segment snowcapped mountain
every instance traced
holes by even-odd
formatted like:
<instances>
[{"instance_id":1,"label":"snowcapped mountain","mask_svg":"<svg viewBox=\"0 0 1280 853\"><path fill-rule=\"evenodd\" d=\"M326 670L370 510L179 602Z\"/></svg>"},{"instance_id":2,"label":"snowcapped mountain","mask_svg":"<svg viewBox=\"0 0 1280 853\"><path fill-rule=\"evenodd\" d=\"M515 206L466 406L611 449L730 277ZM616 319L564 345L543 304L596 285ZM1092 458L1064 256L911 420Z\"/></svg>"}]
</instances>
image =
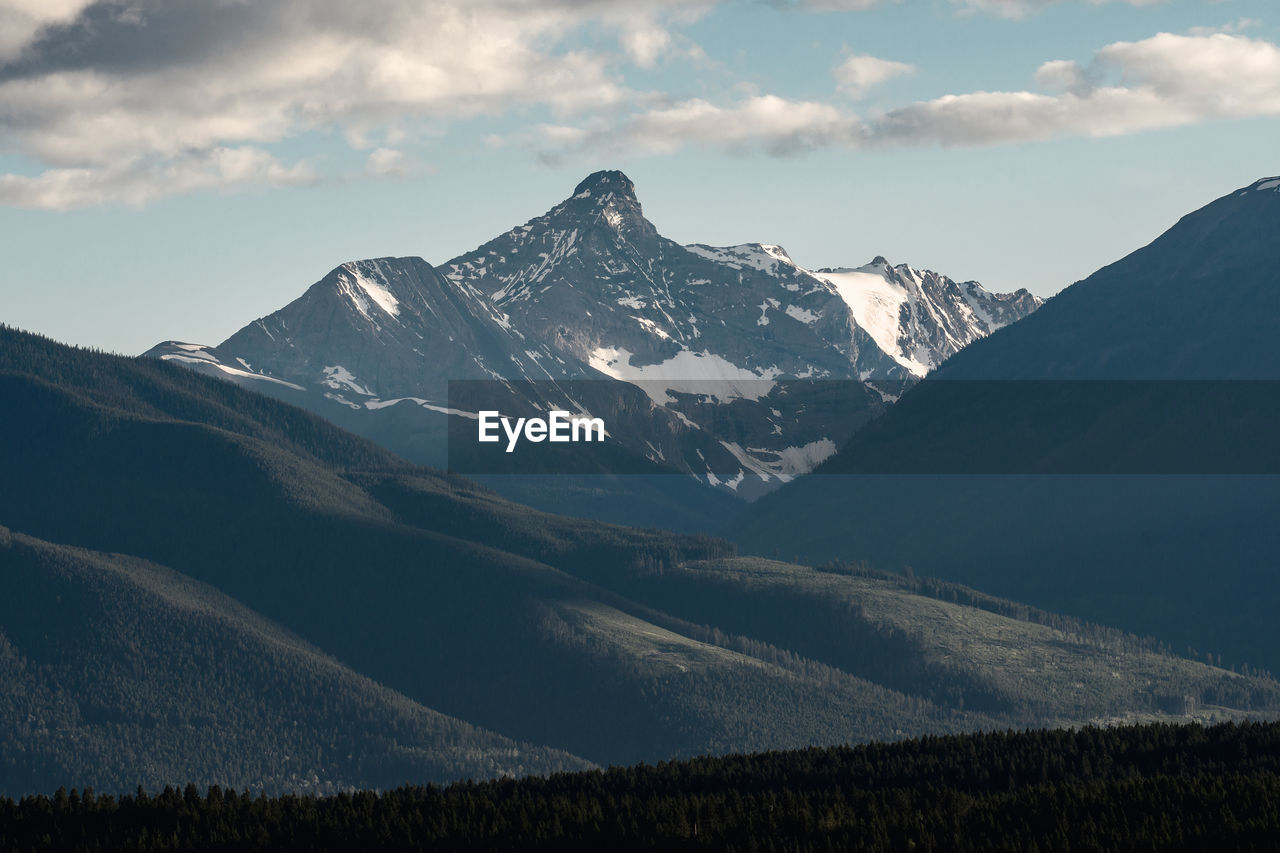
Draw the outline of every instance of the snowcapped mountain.
<instances>
[{"instance_id":1,"label":"snowcapped mountain","mask_svg":"<svg viewBox=\"0 0 1280 853\"><path fill-rule=\"evenodd\" d=\"M931 271L917 270L905 264L894 266L880 256L866 266L856 268L818 269L812 274L834 287L852 313L857 324L873 338L879 347L915 376L923 376L965 346L1033 312L1044 302L1024 289L1011 294L992 294L975 281L958 282Z\"/></svg>"},{"instance_id":2,"label":"snowcapped mountain","mask_svg":"<svg viewBox=\"0 0 1280 853\"><path fill-rule=\"evenodd\" d=\"M565 376L565 364L549 346L524 337L491 301L470 286L445 280L421 258L385 258L347 263L338 267L281 310L246 326L218 347L219 352L266 367L268 373L312 387L325 387L333 398L357 404L363 398L425 397L443 401L447 379L552 378L551 370Z\"/></svg>"},{"instance_id":3,"label":"snowcapped mountain","mask_svg":"<svg viewBox=\"0 0 1280 853\"><path fill-rule=\"evenodd\" d=\"M877 260L862 268L812 271L796 264L779 245L750 244L721 248L698 244L682 246L666 238L645 218L632 181L618 171L591 174L553 209L436 268L418 258L386 258L342 264L284 308L248 325L216 348L168 341L146 354L185 363L307 406L418 461L443 465L447 417L475 419L475 407L450 408L448 380L493 380L489 404L521 414L556 406L605 418L613 440L653 466L687 473L745 498L756 496L815 467L913 381L964 345L1038 308L1039 300L1027 293L991 295L979 285Z\"/></svg>"},{"instance_id":4,"label":"snowcapped mountain","mask_svg":"<svg viewBox=\"0 0 1280 853\"><path fill-rule=\"evenodd\" d=\"M945 276L903 265L892 267L881 257L861 268L809 270L795 263L781 246L754 243L722 248L699 244L681 246L661 236L645 217L630 180L620 172L598 172L580 183L571 197L544 214L447 263L442 269L448 279L483 291L520 326L618 379L767 379L783 375L806 378L906 379L920 376L965 345L1033 311L1042 301L1023 290L1007 295L989 293L977 282L958 283Z\"/></svg>"},{"instance_id":5,"label":"snowcapped mountain","mask_svg":"<svg viewBox=\"0 0 1280 853\"><path fill-rule=\"evenodd\" d=\"M819 379L856 378L859 373L898 379L897 365L859 329L833 289L790 262L779 248L754 246L725 250L699 246L684 247L661 236L644 216L630 180L620 172L598 172L579 184L571 197L544 214L443 265L442 274L460 286L470 286L488 296L521 329L615 378L630 379L766 382L782 376Z\"/></svg>"}]
</instances>

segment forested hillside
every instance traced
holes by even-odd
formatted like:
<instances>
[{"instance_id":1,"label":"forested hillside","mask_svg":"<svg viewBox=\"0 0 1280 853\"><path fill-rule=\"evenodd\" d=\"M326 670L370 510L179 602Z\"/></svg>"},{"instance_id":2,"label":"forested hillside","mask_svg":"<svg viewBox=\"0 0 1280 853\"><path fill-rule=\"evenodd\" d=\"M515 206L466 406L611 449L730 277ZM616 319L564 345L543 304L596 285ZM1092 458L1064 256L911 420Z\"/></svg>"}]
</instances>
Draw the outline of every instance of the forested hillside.
<instances>
[{"instance_id":1,"label":"forested hillside","mask_svg":"<svg viewBox=\"0 0 1280 853\"><path fill-rule=\"evenodd\" d=\"M80 786L122 792L141 784L154 789L180 778L216 779L245 791L332 791L363 785L389 787L413 780L449 780L583 768L589 763L566 754L512 741L433 711L348 669L306 642L205 585L146 561L46 543L0 528L0 670L0 788L7 792L38 791L75 779Z\"/></svg>"},{"instance_id":2,"label":"forested hillside","mask_svg":"<svg viewBox=\"0 0 1280 853\"><path fill-rule=\"evenodd\" d=\"M1067 731L1034 731L924 738L897 743L730 756L533 778L312 797L255 798L223 789L143 792L117 799L73 791L0 802L0 848L38 851L161 850L400 850L424 845L434 850L580 850L867 851L1271 850L1280 827L1280 724L1153 726Z\"/></svg>"},{"instance_id":3,"label":"forested hillside","mask_svg":"<svg viewBox=\"0 0 1280 853\"><path fill-rule=\"evenodd\" d=\"M985 597L968 589L831 565L823 571L774 561L736 559L726 541L560 517L518 506L469 481L409 464L304 412L171 364L80 351L12 330L0 330L0 389L13 414L0 422L0 518L15 544L0 550L0 570L18 593L0 613L7 658L34 686L10 697L4 722L16 740L0 791L20 793L50 780L131 788L136 781L168 779L243 786L270 755L305 753L311 772L295 784L292 765L262 779L275 789L373 786L477 772L539 772L579 761L609 764L1001 728L1119 719L1221 719L1280 710L1280 690L1270 678L1189 661L1129 635ZM254 616L255 631L297 638L299 656L261 653L232 680L230 663L246 653L244 631L202 629L170 595L130 616L120 605L141 595L138 577L172 579ZM338 704L301 698L325 693L311 675L264 712L253 737L224 739L225 727L242 727L257 684L292 684L322 660L344 673ZM18 699L51 690L47 711L34 716ZM295 733L286 709L295 701L311 708ZM408 736L388 706L414 707ZM384 708L354 728L343 720L365 707ZM174 669L162 652L170 647L197 663ZM140 701L160 693L190 700ZM94 748L65 748L73 736Z\"/></svg>"}]
</instances>

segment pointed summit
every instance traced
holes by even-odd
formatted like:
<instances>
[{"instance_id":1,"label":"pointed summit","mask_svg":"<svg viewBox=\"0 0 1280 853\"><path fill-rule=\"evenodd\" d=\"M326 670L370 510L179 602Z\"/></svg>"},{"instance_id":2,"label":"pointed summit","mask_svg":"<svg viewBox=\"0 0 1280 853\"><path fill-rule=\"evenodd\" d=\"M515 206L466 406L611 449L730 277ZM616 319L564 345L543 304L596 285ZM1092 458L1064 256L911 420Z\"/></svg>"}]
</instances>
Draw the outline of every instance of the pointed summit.
<instances>
[{"instance_id":1,"label":"pointed summit","mask_svg":"<svg viewBox=\"0 0 1280 853\"><path fill-rule=\"evenodd\" d=\"M636 196L634 184L622 171L602 170L589 175L576 186L572 196L548 212L547 217L564 231L578 228L584 230L601 226L614 235L611 239L621 239L631 244L635 251L647 256L658 250L654 241L658 239L657 230L644 217L643 208Z\"/></svg>"},{"instance_id":2,"label":"pointed summit","mask_svg":"<svg viewBox=\"0 0 1280 853\"><path fill-rule=\"evenodd\" d=\"M575 187L574 197L597 197L609 193L636 201L634 184L623 172L614 170L602 170L590 174Z\"/></svg>"}]
</instances>

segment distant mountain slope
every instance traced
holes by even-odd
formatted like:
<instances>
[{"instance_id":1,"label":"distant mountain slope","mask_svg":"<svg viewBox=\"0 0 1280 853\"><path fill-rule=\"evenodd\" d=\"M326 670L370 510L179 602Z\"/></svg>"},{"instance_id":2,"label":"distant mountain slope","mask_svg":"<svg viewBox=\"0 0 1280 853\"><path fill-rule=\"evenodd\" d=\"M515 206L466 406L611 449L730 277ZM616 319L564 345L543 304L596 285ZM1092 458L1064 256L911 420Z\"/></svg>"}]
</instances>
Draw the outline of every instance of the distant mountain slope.
<instances>
[{"instance_id":1,"label":"distant mountain slope","mask_svg":"<svg viewBox=\"0 0 1280 853\"><path fill-rule=\"evenodd\" d=\"M217 348L219 354L240 353L258 359L254 364L275 376L330 390L337 397L352 401L422 396L442 404L447 401L447 379L490 379L496 377L550 379L569 375L567 369L549 371L538 364L555 361L550 347L514 337L508 319L482 294L444 279L421 258L384 258L342 264L278 312L246 326Z\"/></svg>"},{"instance_id":2,"label":"distant mountain slope","mask_svg":"<svg viewBox=\"0 0 1280 853\"><path fill-rule=\"evenodd\" d=\"M604 418L614 452L606 458L589 448L573 450L593 460L580 466L607 474L676 473L691 475L722 493L628 477L626 483L581 477L588 472L555 461L500 458L510 474L573 474L574 478L492 478L493 487L546 508L573 510L638 524L723 521L737 508L723 496L751 499L815 467L902 389L959 347L1036 309L1040 301L1025 292L993 296L979 285L902 267L816 274L797 265L778 246L751 244L728 248L677 245L645 218L632 182L620 171L591 174L550 211L435 269L419 258L384 258L343 264L278 312L249 324L216 348L170 341L147 352L305 406L420 463L482 474L448 424L473 429L479 401L449 391L448 380L491 380L483 408L524 416L559 408ZM594 501L573 497L596 490Z\"/></svg>"},{"instance_id":3,"label":"distant mountain slope","mask_svg":"<svg viewBox=\"0 0 1280 853\"><path fill-rule=\"evenodd\" d=\"M194 423L134 416L84 401L74 388L52 388L34 378L10 376L5 392L26 415L6 423L5 462L13 489L0 498L0 519L45 538L147 557L208 583L284 625L357 670L425 704L526 741L569 744L605 762L892 735L898 728L950 730L995 722L920 705L903 695L844 676L832 685L801 677L788 665L724 649L681 632L691 630L589 581L522 555L537 554L598 580L612 573L652 572L679 560L727 553L725 544L541 516L439 475L403 467L344 472L241 435ZM431 501L425 512L408 500L385 506L357 483L376 488L388 478L415 488L408 496ZM160 362L112 360L122 385L129 375L181 371ZM215 396L239 390L193 375ZM23 382L45 394L20 394ZM106 357L67 353L71 359Z\"/></svg>"},{"instance_id":4,"label":"distant mountain slope","mask_svg":"<svg viewBox=\"0 0 1280 853\"><path fill-rule=\"evenodd\" d=\"M1273 262L1280 229L1280 179L1263 179L1189 214L1152 243L1068 288L1032 315L958 352L882 417L861 431L815 475L752 507L733 524L734 539L765 554L777 549L815 559L862 559L946 577L1044 607L1112 624L1242 664L1280 668L1272 608L1280 589L1280 531L1273 519L1280 497L1275 436L1280 424L1280 360L1274 333L1280 320L1280 279Z\"/></svg>"},{"instance_id":5,"label":"distant mountain slope","mask_svg":"<svg viewBox=\"0 0 1280 853\"><path fill-rule=\"evenodd\" d=\"M938 379L1001 379L1280 380L1280 351L1272 343L1280 308L1280 288L1273 262L1280 218L1280 178L1263 178L1186 215L1153 242L1066 289L1046 303L1043 310L952 358L938 374Z\"/></svg>"},{"instance_id":6,"label":"distant mountain slope","mask_svg":"<svg viewBox=\"0 0 1280 853\"><path fill-rule=\"evenodd\" d=\"M1170 657L1119 633L1070 623L1036 625L1036 615L953 586L927 590L887 578L857 580L778 563L728 562L733 549L723 541L558 517L521 507L461 478L411 466L303 411L163 362L98 355L0 328L0 393L13 415L0 422L1 525L28 537L152 561L219 590L367 678L415 702L503 737L606 763L1045 723L1143 715L1210 718L1280 708L1276 683ZM34 644L40 631L14 630L11 644L36 668L51 665ZM1001 675L1008 640L1024 650L1031 668ZM94 574L81 572L65 582L72 588L91 585ZM180 412L207 413L213 423L179 417ZM148 660L123 648L122 660ZM198 762L190 773L211 782Z\"/></svg>"},{"instance_id":7,"label":"distant mountain slope","mask_svg":"<svg viewBox=\"0 0 1280 853\"><path fill-rule=\"evenodd\" d=\"M0 528L0 658L0 793L16 795L75 782L106 794L197 779L243 790L332 792L351 786L387 787L412 782L579 769L587 764L567 754L515 742L429 710L349 670L305 642L216 591L153 563L50 544Z\"/></svg>"}]
</instances>

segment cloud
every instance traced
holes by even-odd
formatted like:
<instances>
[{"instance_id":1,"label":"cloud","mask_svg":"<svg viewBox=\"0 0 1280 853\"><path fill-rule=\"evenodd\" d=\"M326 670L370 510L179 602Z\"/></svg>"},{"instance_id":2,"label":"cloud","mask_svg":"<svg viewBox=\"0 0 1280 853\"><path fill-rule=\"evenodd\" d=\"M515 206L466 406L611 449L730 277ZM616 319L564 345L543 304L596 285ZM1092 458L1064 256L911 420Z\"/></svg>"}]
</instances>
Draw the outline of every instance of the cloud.
<instances>
[{"instance_id":1,"label":"cloud","mask_svg":"<svg viewBox=\"0 0 1280 853\"><path fill-rule=\"evenodd\" d=\"M522 116L544 124L495 144L525 141L548 161L578 150L670 152L686 145L787 156L815 148L902 145L982 145L1066 135L1104 135L1234 116L1275 114L1276 47L1224 31L1111 44L1086 63L1056 61L1039 68L1036 92L981 92L952 95L866 116L851 112L847 102L828 104L742 90L729 103L635 91L624 82L624 69L703 56L679 29L707 14L716 0L182 0L0 0L0 156L23 161L24 174L0 175L0 204L57 208L116 203L141 204L174 193L415 174L414 148L459 121L481 116ZM326 134L362 152L365 167L345 176L294 162L287 144L306 134ZM833 71L838 92L855 99L914 66L860 54L846 58ZM958 7L1016 16L1053 0L951 0ZM776 0L778 6L852 12L878 5L874 0ZM1222 30L1245 29L1253 23L1243 19Z\"/></svg>"},{"instance_id":2,"label":"cloud","mask_svg":"<svg viewBox=\"0 0 1280 853\"><path fill-rule=\"evenodd\" d=\"M404 151L383 146L375 149L367 156L364 169L360 176L367 178L395 179L424 174L434 174L438 171L435 166L421 161Z\"/></svg>"},{"instance_id":3,"label":"cloud","mask_svg":"<svg viewBox=\"0 0 1280 853\"><path fill-rule=\"evenodd\" d=\"M987 12L1006 18L1019 19L1045 7L1073 0L950 0L962 13ZM903 0L766 0L771 5L781 8L825 12L863 11ZM1098 6L1113 2L1123 3L1134 6L1146 6L1164 3L1169 0L1074 0L1074 2L1086 2L1090 5Z\"/></svg>"},{"instance_id":4,"label":"cloud","mask_svg":"<svg viewBox=\"0 0 1280 853\"><path fill-rule=\"evenodd\" d=\"M359 147L400 147L395 135L430 133L450 121L540 107L562 117L616 108L639 97L620 81L619 63L653 64L673 45L666 23L692 20L709 5L678 0L375 0L274 0L265 3L230 0L0 0L0 154L18 155L47 170L37 177L3 176L5 199L25 199L26 206L106 203L115 200L137 203L189 185L168 175L239 149L264 150L308 132L334 130ZM581 49L573 37L585 32L613 38L618 48ZM228 172L226 186L243 185ZM128 189L128 180L154 185ZM205 170L201 182L223 173Z\"/></svg>"},{"instance_id":5,"label":"cloud","mask_svg":"<svg viewBox=\"0 0 1280 853\"><path fill-rule=\"evenodd\" d=\"M1039 9L1062 2L1067 0L951 0L964 11L969 12L978 11L991 12L1006 18L1021 18ZM1104 5L1110 2L1118 2L1133 6L1148 6L1165 3L1169 0L1088 0L1093 5Z\"/></svg>"},{"instance_id":6,"label":"cloud","mask_svg":"<svg viewBox=\"0 0 1280 853\"><path fill-rule=\"evenodd\" d=\"M317 178L311 167L303 163L287 166L265 151L247 146L233 148L221 147L166 160L142 159L127 164L98 168L51 168L36 176L0 175L0 205L47 210L63 210L112 203L140 206L160 198L205 190L225 191L243 188L307 185L316 182Z\"/></svg>"},{"instance_id":7,"label":"cloud","mask_svg":"<svg viewBox=\"0 0 1280 853\"><path fill-rule=\"evenodd\" d=\"M1205 36L1220 33L1238 33L1261 26L1261 21L1252 18L1242 17L1216 27L1200 26L1188 29L1188 35L1197 36Z\"/></svg>"},{"instance_id":8,"label":"cloud","mask_svg":"<svg viewBox=\"0 0 1280 853\"><path fill-rule=\"evenodd\" d=\"M770 0L771 4L783 8L798 8L816 11L863 11L874 7L880 4L881 0Z\"/></svg>"},{"instance_id":9,"label":"cloud","mask_svg":"<svg viewBox=\"0 0 1280 853\"><path fill-rule=\"evenodd\" d=\"M0 62L7 62L17 57L25 45L30 41L45 27L73 20L93 0L4 0L0 5Z\"/></svg>"},{"instance_id":10,"label":"cloud","mask_svg":"<svg viewBox=\"0 0 1280 853\"><path fill-rule=\"evenodd\" d=\"M1075 136L1103 137L1233 118L1280 116L1280 49L1267 41L1220 33L1206 36L1186 36L1163 33L1143 41L1114 43L1099 50L1087 65L1065 60L1043 63L1035 74L1038 84L1050 92L1007 91L954 94L863 116L820 103L792 101L764 94L723 107L701 100L651 110L609 126L543 128L536 145L542 158L555 160L569 150L594 149L667 153L689 145L739 152L757 150L781 156L815 148L867 149L918 146L987 146Z\"/></svg>"},{"instance_id":11,"label":"cloud","mask_svg":"<svg viewBox=\"0 0 1280 853\"><path fill-rule=\"evenodd\" d=\"M535 142L544 161L556 162L568 151L590 150L616 153L625 150L653 154L672 153L690 143L743 154L759 149L773 155L788 155L837 144L852 133L857 122L835 107L819 103L790 101L773 95L748 97L731 107L720 107L701 99L692 99L635 115L619 125L585 128L557 125L545 125L537 129Z\"/></svg>"},{"instance_id":12,"label":"cloud","mask_svg":"<svg viewBox=\"0 0 1280 853\"><path fill-rule=\"evenodd\" d=\"M893 78L910 74L915 71L915 67L910 64L883 59L868 55L856 55L846 58L833 72L839 91L855 99L862 98L872 88Z\"/></svg>"}]
</instances>

